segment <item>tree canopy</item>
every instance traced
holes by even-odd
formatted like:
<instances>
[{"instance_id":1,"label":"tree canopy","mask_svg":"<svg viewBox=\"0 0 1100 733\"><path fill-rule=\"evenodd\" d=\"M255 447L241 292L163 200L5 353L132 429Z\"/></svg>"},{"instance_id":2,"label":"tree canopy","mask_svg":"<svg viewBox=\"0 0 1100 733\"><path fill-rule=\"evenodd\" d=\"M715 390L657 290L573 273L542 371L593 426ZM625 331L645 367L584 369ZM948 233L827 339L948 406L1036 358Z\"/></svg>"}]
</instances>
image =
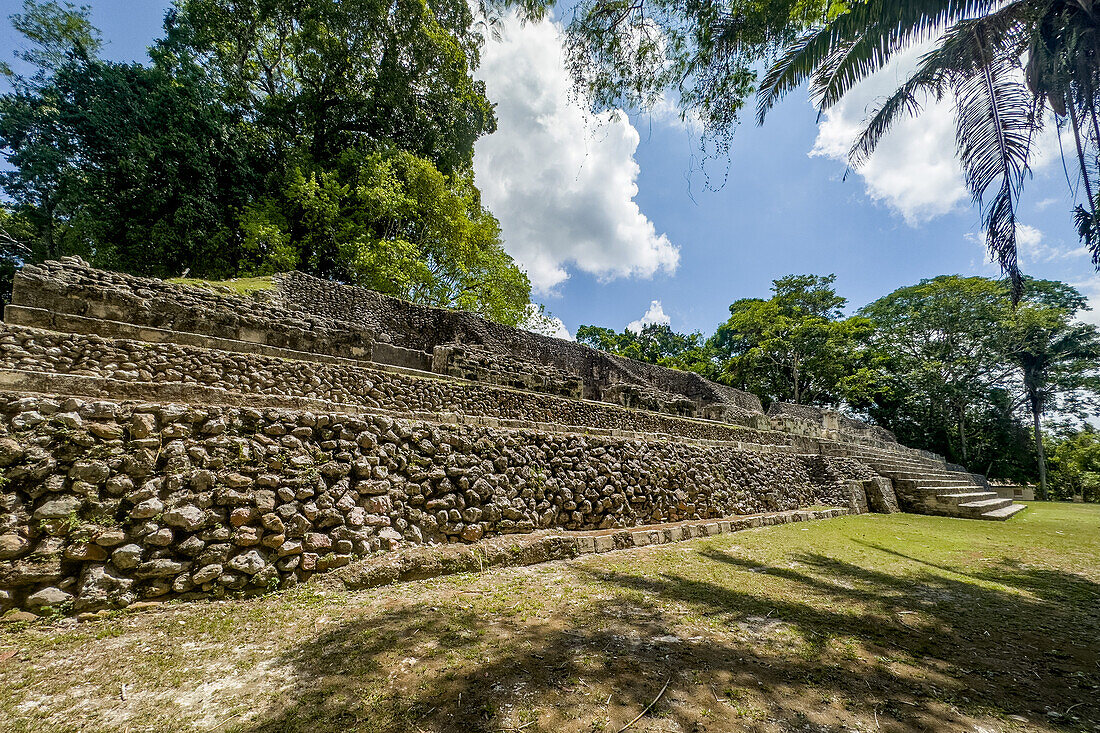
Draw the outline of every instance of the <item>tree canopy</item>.
<instances>
[{"instance_id":1,"label":"tree canopy","mask_svg":"<svg viewBox=\"0 0 1100 733\"><path fill-rule=\"evenodd\" d=\"M718 328L712 343L724 360L722 372L724 381L760 396L765 402L780 401L801 404L836 405L843 399L847 383L865 374L866 345L871 335L870 323L863 317L842 318L842 312L847 301L834 290L835 276L790 275L773 281L773 296L769 299L741 299L730 305L730 318Z\"/></svg>"},{"instance_id":2,"label":"tree canopy","mask_svg":"<svg viewBox=\"0 0 1100 733\"><path fill-rule=\"evenodd\" d=\"M713 365L709 363L711 355L701 333L681 334L674 331L666 324L646 324L636 331L628 328L619 333L607 328L583 325L577 329L576 340L580 343L627 358L668 367L698 372L706 376L715 377Z\"/></svg>"},{"instance_id":3,"label":"tree canopy","mask_svg":"<svg viewBox=\"0 0 1100 733\"><path fill-rule=\"evenodd\" d=\"M1083 429L1064 431L1052 439L1051 462L1051 482L1054 498L1069 500L1080 498L1085 501L1100 501L1100 434L1090 425L1085 425Z\"/></svg>"},{"instance_id":4,"label":"tree canopy","mask_svg":"<svg viewBox=\"0 0 1100 733\"><path fill-rule=\"evenodd\" d=\"M300 269L425 304L468 309L514 326L525 316L531 285L501 246L499 224L483 207L469 172L447 177L428 161L403 151L363 154L348 149L333 168L294 168L281 192L248 208L242 220L246 236L245 247L261 273Z\"/></svg>"},{"instance_id":5,"label":"tree canopy","mask_svg":"<svg viewBox=\"0 0 1100 733\"><path fill-rule=\"evenodd\" d=\"M3 261L9 266L77 253L100 266L147 275L221 278L294 268L431 304L469 309L513 325L527 315L531 284L504 250L498 222L482 205L472 177L473 143L496 126L483 84L473 79L482 40L468 3L458 0L316 0L179 0L165 18L165 35L151 49L153 64L120 64L101 59L99 34L89 22L87 7L29 0L12 21L30 45L19 57L33 69L28 75L6 69L13 91L0 96L0 147L11 167L0 174L5 203Z\"/></svg>"},{"instance_id":6,"label":"tree canopy","mask_svg":"<svg viewBox=\"0 0 1100 733\"><path fill-rule=\"evenodd\" d=\"M678 334L667 325L648 325L639 332L582 325L577 331L578 341L613 353L700 374L760 396L765 404L775 401L834 407L892 430L904 444L934 451L993 477L1039 481L1045 488L1044 419L1081 420L1094 413L1100 401L1100 331L1078 319L1087 304L1080 292L1065 283L1025 278L1022 299L1015 305L1006 283L982 277L941 276L900 288L846 317L847 301L835 291L835 276L789 275L774 281L771 298L743 298L730 305L730 316L711 336Z\"/></svg>"},{"instance_id":7,"label":"tree canopy","mask_svg":"<svg viewBox=\"0 0 1100 733\"><path fill-rule=\"evenodd\" d=\"M429 160L445 174L471 167L475 139L495 130L495 119L482 82L471 77L478 63L481 38L472 28L474 19L468 3L451 0L323 0L305 3L292 0L179 0L165 21L166 36L152 51L157 67L173 72L196 65L225 106L239 113L273 156L304 156L321 165L335 159L347 148L395 147Z\"/></svg>"}]
</instances>

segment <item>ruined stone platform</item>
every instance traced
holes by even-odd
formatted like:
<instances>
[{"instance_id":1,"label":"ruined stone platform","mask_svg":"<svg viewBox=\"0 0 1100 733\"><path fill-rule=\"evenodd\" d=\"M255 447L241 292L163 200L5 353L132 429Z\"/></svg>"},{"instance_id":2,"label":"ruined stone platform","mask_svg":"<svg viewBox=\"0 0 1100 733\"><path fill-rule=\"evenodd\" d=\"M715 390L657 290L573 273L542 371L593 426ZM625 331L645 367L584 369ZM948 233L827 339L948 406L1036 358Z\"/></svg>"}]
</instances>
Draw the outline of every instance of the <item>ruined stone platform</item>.
<instances>
[{"instance_id":1,"label":"ruined stone platform","mask_svg":"<svg viewBox=\"0 0 1100 733\"><path fill-rule=\"evenodd\" d=\"M296 584L323 572L412 575L427 571L434 555L471 557L464 548L531 543L531 557L569 555L749 525L760 517L824 518L804 507L837 506L848 512L903 510L1002 520L1019 508L989 495L983 478L947 465L941 457L900 446L890 433L831 412L779 404L764 415L755 396L689 374L615 357L576 344L501 326L466 313L429 308L294 273L279 278L274 289L251 299L97 270L74 258L21 270L0 336L0 611L16 606L37 612L95 612L142 600L244 593Z\"/></svg>"}]
</instances>

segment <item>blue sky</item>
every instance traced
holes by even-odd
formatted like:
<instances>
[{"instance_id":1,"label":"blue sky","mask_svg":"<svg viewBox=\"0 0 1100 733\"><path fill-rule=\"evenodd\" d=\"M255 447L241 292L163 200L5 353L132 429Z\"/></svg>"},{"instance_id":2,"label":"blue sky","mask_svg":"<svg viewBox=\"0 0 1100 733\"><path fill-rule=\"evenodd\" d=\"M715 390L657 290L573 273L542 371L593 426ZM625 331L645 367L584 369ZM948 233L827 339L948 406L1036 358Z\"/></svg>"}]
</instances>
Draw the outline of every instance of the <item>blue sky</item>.
<instances>
[{"instance_id":1,"label":"blue sky","mask_svg":"<svg viewBox=\"0 0 1100 733\"><path fill-rule=\"evenodd\" d=\"M788 273L836 273L838 289L855 308L904 285L942 273L996 275L983 250L979 214L960 193L957 173L951 170L950 110L943 107L899 128L864 174L845 174L845 163L828 155L841 149L867 103L884 91L900 71L893 69L820 124L804 93L791 94L760 128L748 120L735 134L726 185L711 192L699 168L697 132L665 111L613 121L585 119L563 92L553 26L508 28L504 45L486 50L482 74L499 111L500 131L479 143L476 171L488 205L501 219L508 249L529 269L540 290L535 295L573 332L582 322L620 329L648 312L666 317L676 330L710 332L726 317L729 303L740 297L766 296L771 280ZM1082 253L1072 228L1070 195L1052 132L1044 144L1053 151L1028 184L1020 211L1027 273L1076 283L1100 307L1100 278ZM105 55L116 60L145 60L147 46L160 32L165 0L92 0L93 20L109 43ZM22 42L4 22L0 42L5 58ZM711 179L722 179L727 160L708 161ZM0 0L0 16L16 13L22 2Z\"/></svg>"}]
</instances>

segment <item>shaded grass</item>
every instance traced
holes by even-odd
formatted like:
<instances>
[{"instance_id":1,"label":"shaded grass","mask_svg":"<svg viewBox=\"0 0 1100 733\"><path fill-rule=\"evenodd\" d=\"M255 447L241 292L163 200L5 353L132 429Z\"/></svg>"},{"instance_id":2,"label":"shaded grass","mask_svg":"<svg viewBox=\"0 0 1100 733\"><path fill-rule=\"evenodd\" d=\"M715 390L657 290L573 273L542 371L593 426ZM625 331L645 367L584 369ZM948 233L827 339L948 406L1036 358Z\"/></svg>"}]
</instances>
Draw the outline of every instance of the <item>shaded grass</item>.
<instances>
[{"instance_id":1,"label":"shaded grass","mask_svg":"<svg viewBox=\"0 0 1100 733\"><path fill-rule=\"evenodd\" d=\"M350 731L557 731L617 730L649 704L668 679L668 692L631 731L1035 730L1096 730L1100 723L1100 506L1036 505L1006 524L909 515L869 515L763 529L546 565L456 576L354 593L309 586L255 600L170 605L162 610L82 625L39 626L0 635L0 657L14 649L17 656L0 664L0 717L11 730L127 730Z\"/></svg>"}]
</instances>

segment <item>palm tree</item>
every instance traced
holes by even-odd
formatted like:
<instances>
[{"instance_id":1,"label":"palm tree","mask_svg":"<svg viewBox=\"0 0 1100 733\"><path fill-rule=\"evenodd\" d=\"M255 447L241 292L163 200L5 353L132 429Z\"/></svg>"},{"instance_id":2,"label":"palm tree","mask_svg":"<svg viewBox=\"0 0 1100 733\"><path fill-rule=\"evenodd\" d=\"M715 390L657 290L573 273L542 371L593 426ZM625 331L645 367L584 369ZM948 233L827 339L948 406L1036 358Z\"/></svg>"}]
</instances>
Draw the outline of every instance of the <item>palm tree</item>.
<instances>
[{"instance_id":1,"label":"palm tree","mask_svg":"<svg viewBox=\"0 0 1100 733\"><path fill-rule=\"evenodd\" d=\"M1100 334L1095 326L1074 321L1074 310L1037 303L1028 303L1015 310L1010 321L1011 356L1021 370L1024 391L1033 422L1034 436L1040 479L1040 499L1047 498L1047 468L1041 428L1042 414L1060 396L1076 396L1100 393L1100 378L1097 366L1100 355Z\"/></svg>"},{"instance_id":2,"label":"palm tree","mask_svg":"<svg viewBox=\"0 0 1100 733\"><path fill-rule=\"evenodd\" d=\"M896 53L916 43L937 39L933 48L922 56L916 70L872 112L849 154L853 167L863 164L892 125L904 115L917 115L927 99L954 98L956 111L956 148L969 192L982 211L989 251L1010 279L1015 300L1022 294L1023 281L1017 262L1016 231L1017 204L1048 104L1060 127L1067 121L1075 141L1076 165L1087 203L1074 209L1079 230L1100 268L1100 217L1097 213L1100 176L1100 123L1097 118L1097 91L1100 86L1100 0L859 0L848 11L806 33L784 51L762 80L758 94L758 121L785 94L809 79L812 98L822 112L838 102L857 83L884 66Z\"/></svg>"}]
</instances>

